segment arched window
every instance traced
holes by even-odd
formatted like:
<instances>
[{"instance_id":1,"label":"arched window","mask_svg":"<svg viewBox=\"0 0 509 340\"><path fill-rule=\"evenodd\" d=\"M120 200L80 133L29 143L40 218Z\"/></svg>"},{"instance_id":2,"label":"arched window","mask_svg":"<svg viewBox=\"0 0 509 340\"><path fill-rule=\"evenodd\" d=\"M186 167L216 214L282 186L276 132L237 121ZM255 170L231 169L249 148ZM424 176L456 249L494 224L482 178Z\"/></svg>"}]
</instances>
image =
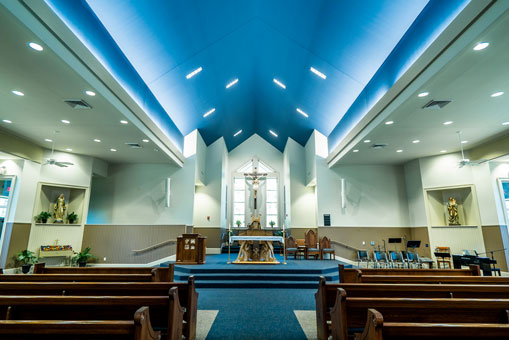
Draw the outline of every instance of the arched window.
<instances>
[{"instance_id":1,"label":"arched window","mask_svg":"<svg viewBox=\"0 0 509 340\"><path fill-rule=\"evenodd\" d=\"M251 215L254 209L254 200L252 186L252 180L245 177L244 173L252 173L256 167L258 173L267 173L265 179L260 181L257 200L257 208L259 215L261 215L261 222L262 228L279 228L280 224L279 219L279 175L273 168L256 158L254 158L237 169L233 174L232 197L233 197L232 218L232 226L237 227L240 221L240 227L247 227L251 222Z\"/></svg>"}]
</instances>

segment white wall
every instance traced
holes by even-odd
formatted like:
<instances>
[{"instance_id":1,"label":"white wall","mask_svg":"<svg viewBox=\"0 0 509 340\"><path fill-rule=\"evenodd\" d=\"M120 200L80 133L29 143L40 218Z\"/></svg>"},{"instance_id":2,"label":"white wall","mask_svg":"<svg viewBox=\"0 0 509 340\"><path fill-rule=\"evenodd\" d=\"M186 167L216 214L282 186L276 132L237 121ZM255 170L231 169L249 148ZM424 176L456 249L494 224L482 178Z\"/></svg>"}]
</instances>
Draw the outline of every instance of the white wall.
<instances>
[{"instance_id":1,"label":"white wall","mask_svg":"<svg viewBox=\"0 0 509 340\"><path fill-rule=\"evenodd\" d=\"M414 227L423 227L427 226L426 209L425 205L419 160L417 159L404 165L405 181L409 215L409 226Z\"/></svg>"},{"instance_id":2,"label":"white wall","mask_svg":"<svg viewBox=\"0 0 509 340\"><path fill-rule=\"evenodd\" d=\"M286 181L287 193L289 196L289 208L290 222L289 227L316 227L316 208L315 187L311 186L306 186L306 157L305 148L289 137L285 150L285 155L288 159L288 180Z\"/></svg>"},{"instance_id":3,"label":"white wall","mask_svg":"<svg viewBox=\"0 0 509 340\"><path fill-rule=\"evenodd\" d=\"M193 206L195 182L195 155L185 160L183 168L170 164L118 164L110 165L108 177L104 178L94 178L92 185L88 224L119 224L123 225L142 224L184 224L191 225L193 221ZM171 189L170 208L165 208L165 181L169 176L171 180Z\"/></svg>"},{"instance_id":4,"label":"white wall","mask_svg":"<svg viewBox=\"0 0 509 340\"><path fill-rule=\"evenodd\" d=\"M205 182L206 186L197 186L196 189L194 203L194 214L193 223L195 227L216 227L218 228L222 226L222 222L221 218L225 214L221 211L223 195L222 196L223 184L223 170L225 158L224 155L227 151L224 139L222 137L205 149L207 162L204 164ZM207 216L210 216L210 220L207 220Z\"/></svg>"},{"instance_id":5,"label":"white wall","mask_svg":"<svg viewBox=\"0 0 509 340\"><path fill-rule=\"evenodd\" d=\"M349 165L339 166L329 169L324 159L317 158L316 170L317 174L317 185L316 189L318 209L318 225L323 227L323 214L331 214L331 226L407 227L409 224L405 182L403 168L399 166L377 165ZM345 187L346 205L345 209L341 209L341 178L345 178Z\"/></svg>"}]
</instances>

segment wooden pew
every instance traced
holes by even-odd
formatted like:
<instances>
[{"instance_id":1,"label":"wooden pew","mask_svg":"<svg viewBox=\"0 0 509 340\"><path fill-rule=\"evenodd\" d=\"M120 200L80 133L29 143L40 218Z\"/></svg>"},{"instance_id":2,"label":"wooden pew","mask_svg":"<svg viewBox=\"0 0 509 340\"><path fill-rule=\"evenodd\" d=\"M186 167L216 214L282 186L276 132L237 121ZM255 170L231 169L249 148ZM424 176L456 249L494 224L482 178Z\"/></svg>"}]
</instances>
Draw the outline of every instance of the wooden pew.
<instances>
[{"instance_id":1,"label":"wooden pew","mask_svg":"<svg viewBox=\"0 0 509 340\"><path fill-rule=\"evenodd\" d=\"M509 335L509 324L464 323L412 323L390 322L384 322L382 314L374 309L368 309L368 314L366 323L362 334L357 334L355 340L381 340L414 339L418 340L431 339L507 339Z\"/></svg>"},{"instance_id":2,"label":"wooden pew","mask_svg":"<svg viewBox=\"0 0 509 340\"><path fill-rule=\"evenodd\" d=\"M333 339L348 340L348 329L357 329L365 327L368 308L375 309L382 314L387 322L412 323L447 323L451 324L466 323L507 324L509 311L509 299L461 299L451 298L447 299L441 298L426 299L418 298L347 298L346 292L339 287L335 305L331 310L331 334ZM509 332L505 335L509 337Z\"/></svg>"},{"instance_id":3,"label":"wooden pew","mask_svg":"<svg viewBox=\"0 0 509 340\"><path fill-rule=\"evenodd\" d=\"M420 284L472 284L495 285L509 285L509 277L475 276L416 276L410 275L406 276L402 275L396 276L370 275L361 275L360 280L361 283L396 283L407 284L411 283Z\"/></svg>"},{"instance_id":4,"label":"wooden pew","mask_svg":"<svg viewBox=\"0 0 509 340\"><path fill-rule=\"evenodd\" d=\"M326 339L326 334L329 334L328 323L331 319L330 311L336 302L338 288L342 288L349 297L398 297L403 298L407 297L422 298L488 298L509 299L509 285L485 285L431 284L358 284L351 283L331 284L327 284L325 278L321 277L319 283L318 290L315 295L316 305L316 316L319 339Z\"/></svg>"},{"instance_id":5,"label":"wooden pew","mask_svg":"<svg viewBox=\"0 0 509 340\"><path fill-rule=\"evenodd\" d=\"M168 291L174 287L178 288L178 295L181 305L185 308L184 319L185 322L183 331L186 339L195 339L196 335L196 326L198 294L196 290L195 280L194 276L190 276L187 283L167 282L147 282L149 283L137 282L130 283L122 282L0 282L0 295L33 295L78 296L160 296L167 295Z\"/></svg>"},{"instance_id":6,"label":"wooden pew","mask_svg":"<svg viewBox=\"0 0 509 340\"><path fill-rule=\"evenodd\" d=\"M150 321L149 308L145 306L138 309L134 315L134 320L130 321L122 320L81 320L77 321L49 320L0 320L0 338L5 340L52 339L89 339L93 336L93 340L159 340L161 336L160 332L153 331ZM39 317L46 319L45 315Z\"/></svg>"},{"instance_id":7,"label":"wooden pew","mask_svg":"<svg viewBox=\"0 0 509 340\"><path fill-rule=\"evenodd\" d=\"M95 320L130 320L135 312L142 306L148 306L150 310L150 321L153 326L165 330L168 340L182 339L183 319L184 309L180 306L177 288L173 287L166 296L0 296L0 319L7 320L40 320L42 315L47 320L89 320L92 315Z\"/></svg>"},{"instance_id":8,"label":"wooden pew","mask_svg":"<svg viewBox=\"0 0 509 340\"><path fill-rule=\"evenodd\" d=\"M340 282L345 283L361 283L361 277L366 275L375 276L383 275L384 276L480 276L481 274L479 266L474 265L467 269L423 269L393 268L395 269L387 268L381 269L377 268L373 269L373 268L366 269L362 268L344 268L345 265L339 264L339 274Z\"/></svg>"},{"instance_id":9,"label":"wooden pew","mask_svg":"<svg viewBox=\"0 0 509 340\"><path fill-rule=\"evenodd\" d=\"M149 274L156 273L158 278L157 282L172 282L174 278L174 264L170 264L169 267L160 267L156 268L150 267L46 267L44 263L36 263L33 272L35 274Z\"/></svg>"},{"instance_id":10,"label":"wooden pew","mask_svg":"<svg viewBox=\"0 0 509 340\"><path fill-rule=\"evenodd\" d=\"M152 268L151 273L135 274L117 273L119 274L91 273L59 274L0 274L0 282L172 282L168 280L173 278L168 269L169 268Z\"/></svg>"}]
</instances>

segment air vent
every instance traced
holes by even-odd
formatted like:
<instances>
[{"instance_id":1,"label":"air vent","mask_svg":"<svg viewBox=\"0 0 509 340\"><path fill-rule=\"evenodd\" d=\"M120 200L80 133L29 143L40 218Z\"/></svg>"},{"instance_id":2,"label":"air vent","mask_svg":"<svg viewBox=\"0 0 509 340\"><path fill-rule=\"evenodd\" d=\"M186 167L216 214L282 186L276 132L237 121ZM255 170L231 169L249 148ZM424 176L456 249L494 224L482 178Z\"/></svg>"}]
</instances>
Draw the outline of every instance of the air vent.
<instances>
[{"instance_id":1,"label":"air vent","mask_svg":"<svg viewBox=\"0 0 509 340\"><path fill-rule=\"evenodd\" d=\"M388 144L374 144L370 147L373 149L382 149L388 146Z\"/></svg>"},{"instance_id":2,"label":"air vent","mask_svg":"<svg viewBox=\"0 0 509 340\"><path fill-rule=\"evenodd\" d=\"M83 100L79 99L81 100L65 100L64 102L66 103L74 109L91 109L92 107L87 103Z\"/></svg>"},{"instance_id":3,"label":"air vent","mask_svg":"<svg viewBox=\"0 0 509 340\"><path fill-rule=\"evenodd\" d=\"M142 148L142 146L140 144L132 142L131 144L131 142L128 142L124 144L131 148Z\"/></svg>"},{"instance_id":4,"label":"air vent","mask_svg":"<svg viewBox=\"0 0 509 340\"><path fill-rule=\"evenodd\" d=\"M432 100L422 107L424 109L434 109L436 110L441 109L450 103L452 102L449 100Z\"/></svg>"}]
</instances>

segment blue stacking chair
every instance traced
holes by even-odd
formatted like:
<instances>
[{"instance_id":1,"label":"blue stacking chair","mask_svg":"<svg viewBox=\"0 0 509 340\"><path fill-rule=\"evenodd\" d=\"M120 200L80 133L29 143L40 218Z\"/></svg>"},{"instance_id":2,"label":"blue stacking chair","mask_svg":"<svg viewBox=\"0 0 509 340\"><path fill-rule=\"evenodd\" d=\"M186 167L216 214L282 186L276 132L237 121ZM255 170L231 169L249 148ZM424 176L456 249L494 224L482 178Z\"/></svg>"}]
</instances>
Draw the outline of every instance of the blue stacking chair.
<instances>
[{"instance_id":1,"label":"blue stacking chair","mask_svg":"<svg viewBox=\"0 0 509 340\"><path fill-rule=\"evenodd\" d=\"M388 267L389 263L389 261L386 253L382 251L373 251L373 257L375 264L375 268L384 268Z\"/></svg>"}]
</instances>

